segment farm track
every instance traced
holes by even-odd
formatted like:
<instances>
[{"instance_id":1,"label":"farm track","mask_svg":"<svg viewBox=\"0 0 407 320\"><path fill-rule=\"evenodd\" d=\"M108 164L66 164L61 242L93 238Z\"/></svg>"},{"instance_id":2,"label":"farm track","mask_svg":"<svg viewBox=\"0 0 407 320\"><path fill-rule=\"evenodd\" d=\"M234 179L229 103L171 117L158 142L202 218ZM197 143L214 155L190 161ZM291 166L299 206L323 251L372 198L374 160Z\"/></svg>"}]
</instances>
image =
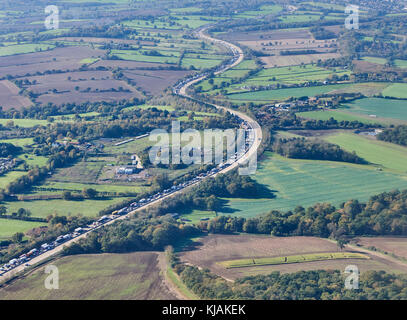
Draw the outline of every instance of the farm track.
<instances>
[{"instance_id":1,"label":"farm track","mask_svg":"<svg viewBox=\"0 0 407 320\"><path fill-rule=\"evenodd\" d=\"M114 223L118 220L123 220L136 213L147 208L158 204L164 200L186 191L195 186L205 179L203 179L183 189L161 198L157 200L153 201L146 205L116 219L110 221L75 238L68 241L64 244L46 252L30 260L30 266L34 266L53 256L61 253L64 248L82 239L86 238L88 234L105 226ZM219 105L212 104L218 109L228 111L248 123L252 127L254 134L254 142L242 157L226 168L220 171L215 175L226 173L236 168L240 165L246 164L253 156L257 156L257 152L262 140L262 131L260 125L253 119L241 112ZM240 57L231 64L226 66L215 74L220 74L234 67L244 60L244 54L240 47L222 40L216 39L209 36L204 33L208 28L203 28L197 32L197 35L204 40L213 42L226 47L233 52L237 52ZM15 277L21 272L28 268L22 264L0 276L0 283L11 279ZM201 77L187 82L180 90L179 95L186 98L192 98L186 92L187 88L200 81L206 78L206 76Z\"/></svg>"}]
</instances>

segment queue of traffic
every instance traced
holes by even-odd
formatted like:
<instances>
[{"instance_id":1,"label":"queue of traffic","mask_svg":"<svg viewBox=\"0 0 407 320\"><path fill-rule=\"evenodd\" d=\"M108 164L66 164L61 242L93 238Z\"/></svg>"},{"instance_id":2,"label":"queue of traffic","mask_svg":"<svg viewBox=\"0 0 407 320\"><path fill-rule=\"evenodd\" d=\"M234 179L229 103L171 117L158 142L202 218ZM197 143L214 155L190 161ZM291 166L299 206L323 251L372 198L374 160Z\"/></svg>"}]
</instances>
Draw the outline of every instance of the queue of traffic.
<instances>
[{"instance_id":1,"label":"queue of traffic","mask_svg":"<svg viewBox=\"0 0 407 320\"><path fill-rule=\"evenodd\" d=\"M253 131L249 123L242 121L241 126L246 129L246 133L247 137L245 147L245 152L240 154L237 152L226 162L220 164L208 171L200 174L188 181L176 185L148 197L134 202L127 206L113 212L109 215L105 215L87 226L75 228L74 232L59 236L52 242L42 244L39 248L35 248L26 253L21 255L17 258L15 258L0 267L0 277L7 272L23 264L27 267L31 265L28 262L34 258L62 245L68 241L76 238L83 234L97 229L103 226L107 223L120 217L126 215L135 210L142 208L151 203L197 183L206 178L212 176L225 169L240 159L250 148L254 141L253 135Z\"/></svg>"},{"instance_id":2,"label":"queue of traffic","mask_svg":"<svg viewBox=\"0 0 407 320\"><path fill-rule=\"evenodd\" d=\"M12 259L7 263L0 267L0 277L12 270L21 265L30 266L28 262L34 258L63 245L66 242L76 238L84 234L95 230L102 227L106 224L130 213L137 209L142 208L153 202L193 185L206 178L214 175L230 166L246 154L254 142L255 138L254 131L250 123L234 115L240 121L240 125L246 132L245 152L236 153L224 163L219 164L214 168L204 173L202 173L190 180L171 187L146 198L134 202L127 206L113 212L109 215L106 215L86 226L77 228L73 232L57 237L53 242L42 244L39 248L35 248L26 253L21 255L17 258ZM228 46L234 55L229 61L225 62L209 71L199 73L184 79L173 86L173 92L179 95L181 89L190 82L207 76L211 73L219 73L226 70L239 59L240 54L234 47ZM226 45L225 41L217 40L217 42Z\"/></svg>"}]
</instances>

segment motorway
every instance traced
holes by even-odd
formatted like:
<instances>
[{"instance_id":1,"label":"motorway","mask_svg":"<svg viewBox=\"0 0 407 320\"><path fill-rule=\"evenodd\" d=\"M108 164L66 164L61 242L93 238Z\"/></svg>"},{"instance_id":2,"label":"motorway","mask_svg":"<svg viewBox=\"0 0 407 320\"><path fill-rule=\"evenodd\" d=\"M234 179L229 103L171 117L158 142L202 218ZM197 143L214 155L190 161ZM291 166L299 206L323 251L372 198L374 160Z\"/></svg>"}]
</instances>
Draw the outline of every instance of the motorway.
<instances>
[{"instance_id":1,"label":"motorway","mask_svg":"<svg viewBox=\"0 0 407 320\"><path fill-rule=\"evenodd\" d=\"M38 264L51 257L61 252L63 248L86 237L91 232L120 220L125 219L139 211L158 204L162 201L183 192L199 183L204 179L191 183L187 186L156 199L129 212L125 215L116 218L84 233L68 241L29 260L30 264L28 267L23 263L4 273L0 277L0 283L12 278L19 273L32 266ZM262 140L262 131L260 125L253 119L243 113L220 105L212 104L215 107L227 111L243 120L251 128L254 135L254 141L241 157L225 168L213 174L207 175L213 177L219 174L223 174L238 167L246 165L252 157L257 157L257 152ZM244 52L237 46L225 41L212 38L204 32L208 29L204 28L197 31L197 35L202 39L228 48L234 54L234 58L231 63L226 65L214 73L219 74L228 70L239 64L244 58ZM176 94L188 98L193 98L187 94L187 89L192 85L206 78L207 74L204 74L186 82L180 87L174 90Z\"/></svg>"}]
</instances>

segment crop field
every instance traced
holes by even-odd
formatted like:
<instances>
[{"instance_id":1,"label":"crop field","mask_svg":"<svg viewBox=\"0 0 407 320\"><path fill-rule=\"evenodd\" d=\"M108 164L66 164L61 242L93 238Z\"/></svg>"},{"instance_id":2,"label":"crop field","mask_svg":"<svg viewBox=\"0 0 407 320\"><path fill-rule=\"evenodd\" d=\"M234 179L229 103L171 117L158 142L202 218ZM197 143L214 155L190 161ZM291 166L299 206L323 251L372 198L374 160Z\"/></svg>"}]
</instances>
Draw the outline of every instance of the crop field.
<instances>
[{"instance_id":1,"label":"crop field","mask_svg":"<svg viewBox=\"0 0 407 320\"><path fill-rule=\"evenodd\" d=\"M403 83L396 83L389 86L385 89L382 91L383 96L390 97L398 98L407 99L407 84Z\"/></svg>"},{"instance_id":2,"label":"crop field","mask_svg":"<svg viewBox=\"0 0 407 320\"><path fill-rule=\"evenodd\" d=\"M219 262L219 264L228 269L231 268L236 268L251 267L273 265L289 264L296 263L304 263L309 262L330 260L345 259L370 259L367 255L358 253L346 252L332 252L330 253L320 253L297 255L292 255L276 257L264 258L247 259L231 260Z\"/></svg>"},{"instance_id":3,"label":"crop field","mask_svg":"<svg viewBox=\"0 0 407 320\"><path fill-rule=\"evenodd\" d=\"M380 118L385 118L404 121L407 121L407 101L403 100L390 99L376 98L366 98L364 99L359 99L343 105L341 107L352 113L366 115L374 115Z\"/></svg>"},{"instance_id":4,"label":"crop field","mask_svg":"<svg viewBox=\"0 0 407 320\"><path fill-rule=\"evenodd\" d=\"M397 172L378 171L375 166L365 165L356 165L337 162L289 159L270 153L266 153L266 157L260 163L257 171L253 178L259 183L274 191L276 198L261 198L249 199L229 198L225 199L227 202L223 209L219 210L217 214L251 217L274 210L293 210L298 204L305 207L311 206L318 202L327 202L337 205L350 199L357 199L361 201L366 201L373 195L381 192L407 188L407 175Z\"/></svg>"},{"instance_id":5,"label":"crop field","mask_svg":"<svg viewBox=\"0 0 407 320\"><path fill-rule=\"evenodd\" d=\"M254 50L262 53L260 60L265 64L265 68L273 68L277 66L292 66L304 64L315 63L319 60L326 60L332 58L336 58L340 56L336 48L336 39L324 40L315 40L307 28L296 28L292 29L267 31L258 32L260 31L232 32L216 35L227 41L235 41ZM284 22L298 22L303 20L303 22L312 21L320 18L320 13L318 14L288 15L281 18ZM287 50L315 50L315 54L289 55L280 55L281 51ZM334 15L332 18L337 19Z\"/></svg>"},{"instance_id":6,"label":"crop field","mask_svg":"<svg viewBox=\"0 0 407 320\"><path fill-rule=\"evenodd\" d=\"M346 250L340 251L335 242L325 239L313 237L273 237L261 235L242 234L236 235L219 235L213 234L201 238L195 239L193 244L188 248L179 253L181 261L203 268L208 268L213 272L227 279L235 279L240 277L257 275L262 274L268 274L274 271L278 271L282 273L287 273L310 270L329 270L338 269L343 271L348 264L356 264L362 273L368 270L384 270L398 272L406 272L406 268L394 263L381 259L369 254L364 255L369 259L361 259L357 252ZM248 266L244 268L226 268L220 263L230 260L262 260L263 258L284 257L293 256L302 256L315 257L328 252L334 256L357 254L356 258L338 259L330 259L322 261L312 261L271 265L255 266Z\"/></svg>"},{"instance_id":7,"label":"crop field","mask_svg":"<svg viewBox=\"0 0 407 320\"><path fill-rule=\"evenodd\" d=\"M43 223L26 221L0 218L0 240L3 239L7 239L11 237L13 235L18 232L22 232L23 233L31 229L45 225L47 225Z\"/></svg>"},{"instance_id":8,"label":"crop field","mask_svg":"<svg viewBox=\"0 0 407 320\"><path fill-rule=\"evenodd\" d=\"M378 140L366 138L360 135L349 133L336 133L338 134L328 135L324 137L325 140L338 145L345 150L351 152L355 151L358 155L371 163L392 171L407 174L407 148L402 146Z\"/></svg>"},{"instance_id":9,"label":"crop field","mask_svg":"<svg viewBox=\"0 0 407 320\"><path fill-rule=\"evenodd\" d=\"M52 262L59 270L60 279L59 284L59 290L47 290L44 286L44 280L48 276L44 271L45 266L40 267L33 271L17 279L10 284L0 288L0 300L7 300L83 300L142 300L151 299L155 300L166 299L173 300L177 298L168 286L162 274L163 270L162 253L150 252L137 252L128 254L105 254L64 257Z\"/></svg>"},{"instance_id":10,"label":"crop field","mask_svg":"<svg viewBox=\"0 0 407 320\"><path fill-rule=\"evenodd\" d=\"M261 57L262 62L264 62L267 68L273 68L277 66L281 67L284 66L294 66L304 64L316 63L319 60L326 60L340 57L340 54L336 53L322 53L318 54L298 55L273 56Z\"/></svg>"},{"instance_id":11,"label":"crop field","mask_svg":"<svg viewBox=\"0 0 407 320\"><path fill-rule=\"evenodd\" d=\"M247 84L253 83L254 84L265 84L264 80L269 83L277 83L294 84L303 83L309 81L325 80L334 74L338 76L342 76L346 74L350 75L350 71L340 70L331 70L315 66L309 65L305 65L303 66L284 67L269 69L265 69L261 71L253 77L252 77L247 80Z\"/></svg>"},{"instance_id":12,"label":"crop field","mask_svg":"<svg viewBox=\"0 0 407 320\"><path fill-rule=\"evenodd\" d=\"M24 107L28 107L32 105L32 101L28 98L19 94L20 89L13 83L7 80L2 80L4 81L0 81L0 106L4 106L4 110L12 109L13 108L18 110Z\"/></svg>"},{"instance_id":13,"label":"crop field","mask_svg":"<svg viewBox=\"0 0 407 320\"><path fill-rule=\"evenodd\" d=\"M394 62L396 67L404 69L407 68L407 60L395 59Z\"/></svg>"},{"instance_id":14,"label":"crop field","mask_svg":"<svg viewBox=\"0 0 407 320\"><path fill-rule=\"evenodd\" d=\"M323 110L319 111L314 111L300 112L296 113L297 116L309 119L322 120L329 120L331 117L338 121L358 121L364 123L383 123L378 119L373 119L362 116L359 116L355 114L351 114L346 112L342 112L337 110Z\"/></svg>"}]
</instances>

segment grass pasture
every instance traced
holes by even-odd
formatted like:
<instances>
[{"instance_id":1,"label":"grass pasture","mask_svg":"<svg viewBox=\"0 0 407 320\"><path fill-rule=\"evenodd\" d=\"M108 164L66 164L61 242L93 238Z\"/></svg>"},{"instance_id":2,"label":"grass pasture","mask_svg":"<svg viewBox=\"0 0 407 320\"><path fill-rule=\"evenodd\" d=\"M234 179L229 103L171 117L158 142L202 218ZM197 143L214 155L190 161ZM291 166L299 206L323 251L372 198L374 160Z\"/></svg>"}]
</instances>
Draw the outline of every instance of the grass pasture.
<instances>
[{"instance_id":1,"label":"grass pasture","mask_svg":"<svg viewBox=\"0 0 407 320\"><path fill-rule=\"evenodd\" d=\"M337 110L323 110L321 111L314 111L300 112L296 113L297 116L309 119L320 120L324 120L322 121L328 120L331 118L333 118L339 122L344 121L358 121L364 123L379 123L380 121L375 119L371 119L356 115L350 114L346 112L342 112Z\"/></svg>"},{"instance_id":2,"label":"grass pasture","mask_svg":"<svg viewBox=\"0 0 407 320\"><path fill-rule=\"evenodd\" d=\"M46 225L46 223L35 222L18 220L10 219L5 219L1 218L0 221L0 239L5 239L9 238L14 234L18 232L22 232L23 233L29 230L37 227Z\"/></svg>"},{"instance_id":3,"label":"grass pasture","mask_svg":"<svg viewBox=\"0 0 407 320\"><path fill-rule=\"evenodd\" d=\"M276 265L298 263L302 263L309 262L330 260L345 259L370 259L367 255L359 253L345 252L333 252L329 253L318 253L298 255L285 256L264 258L246 259L235 260L231 260L219 262L219 264L223 266L228 269L231 268L235 268L252 267L259 266Z\"/></svg>"},{"instance_id":4,"label":"grass pasture","mask_svg":"<svg viewBox=\"0 0 407 320\"><path fill-rule=\"evenodd\" d=\"M38 217L45 218L50 215L57 214L60 216L65 216L82 214L83 216L96 217L101 210L113 204L123 201L128 198L111 198L113 199L93 200L89 199L78 201L69 201L61 199L45 200L20 201L6 202L4 203L9 213L16 212L20 208L28 209L32 214L33 217Z\"/></svg>"},{"instance_id":5,"label":"grass pasture","mask_svg":"<svg viewBox=\"0 0 407 320\"><path fill-rule=\"evenodd\" d=\"M382 141L367 138L360 135L349 133L338 133L333 135L329 135L324 138L327 141L338 145L345 150L351 152L355 151L358 155L371 163L379 166L384 169L405 174L407 173L407 148L402 146Z\"/></svg>"}]
</instances>

